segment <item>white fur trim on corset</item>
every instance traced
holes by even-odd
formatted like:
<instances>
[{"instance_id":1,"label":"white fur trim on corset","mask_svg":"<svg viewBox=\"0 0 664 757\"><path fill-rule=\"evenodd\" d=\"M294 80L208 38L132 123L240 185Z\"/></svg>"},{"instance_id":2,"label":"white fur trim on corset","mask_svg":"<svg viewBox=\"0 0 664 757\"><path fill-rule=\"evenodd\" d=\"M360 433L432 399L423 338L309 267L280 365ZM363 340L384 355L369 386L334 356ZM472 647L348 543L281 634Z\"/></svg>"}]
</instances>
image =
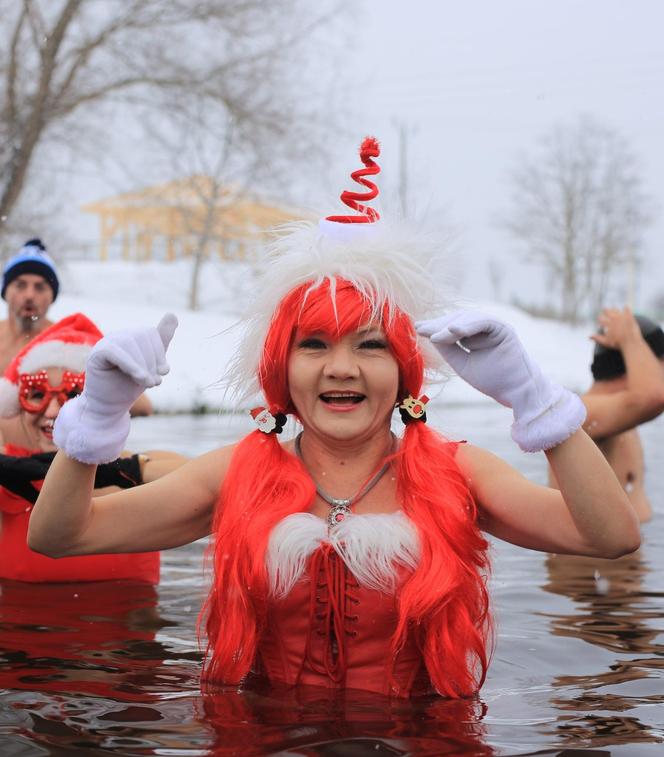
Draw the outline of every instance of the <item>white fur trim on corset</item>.
<instances>
[{"instance_id":1,"label":"white fur trim on corset","mask_svg":"<svg viewBox=\"0 0 664 757\"><path fill-rule=\"evenodd\" d=\"M353 575L362 586L392 594L396 588L398 578L397 567L404 567L414 571L419 561L419 538L414 524L401 512L390 514L355 514L341 522L334 530L330 540L335 550L342 558Z\"/></svg>"},{"instance_id":2,"label":"white fur trim on corset","mask_svg":"<svg viewBox=\"0 0 664 757\"><path fill-rule=\"evenodd\" d=\"M89 355L92 349L92 345L62 342L57 340L51 340L37 345L24 356L18 367L19 374L32 373L49 368L65 368L75 372L83 372Z\"/></svg>"},{"instance_id":3,"label":"white fur trim on corset","mask_svg":"<svg viewBox=\"0 0 664 757\"><path fill-rule=\"evenodd\" d=\"M266 560L272 596L286 597L304 572L308 558L323 542L329 542L362 587L393 594L398 580L397 567L404 567L414 571L419 561L419 539L416 528L402 512L388 514L353 514L329 532L325 521L309 513L297 513L286 517L273 529L269 540Z\"/></svg>"},{"instance_id":4,"label":"white fur trim on corset","mask_svg":"<svg viewBox=\"0 0 664 757\"><path fill-rule=\"evenodd\" d=\"M266 557L266 562L270 583L271 593L277 597L287 596L302 575L308 558L326 538L328 529L324 520L309 513L295 513L281 520L273 529L270 535Z\"/></svg>"},{"instance_id":5,"label":"white fur trim on corset","mask_svg":"<svg viewBox=\"0 0 664 757\"><path fill-rule=\"evenodd\" d=\"M0 417L7 418L15 416L19 413L20 407L18 399L18 386L3 377L0 380Z\"/></svg>"},{"instance_id":6,"label":"white fur trim on corset","mask_svg":"<svg viewBox=\"0 0 664 757\"><path fill-rule=\"evenodd\" d=\"M355 231L343 229L337 233L336 227L349 225L323 221L319 224L308 222L290 224L278 230L278 235L267 251L266 264L258 281L251 286L257 297L241 323L246 330L239 341L239 348L225 376L225 384L242 400L258 392L257 372L263 347L273 315L282 299L295 288L309 282L312 290L329 280L333 289L337 278L348 280L369 299L378 314L386 303L390 314L397 308L417 320L448 309L451 303L444 293L446 288L443 274L442 267L442 249L444 241L440 233L419 225L409 225L402 221L393 224L382 220ZM425 348L426 358L432 366L440 366L441 362L436 352ZM331 225L335 233L327 231Z\"/></svg>"}]
</instances>

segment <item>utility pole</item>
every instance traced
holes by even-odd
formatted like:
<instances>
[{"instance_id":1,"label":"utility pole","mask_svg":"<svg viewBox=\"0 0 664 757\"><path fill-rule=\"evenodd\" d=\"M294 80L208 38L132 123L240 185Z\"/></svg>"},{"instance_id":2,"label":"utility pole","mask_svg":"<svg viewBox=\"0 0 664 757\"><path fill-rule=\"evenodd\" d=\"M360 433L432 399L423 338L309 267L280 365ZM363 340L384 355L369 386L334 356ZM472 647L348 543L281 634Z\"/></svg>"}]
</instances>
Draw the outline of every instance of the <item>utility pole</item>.
<instances>
[{"instance_id":1,"label":"utility pole","mask_svg":"<svg viewBox=\"0 0 664 757\"><path fill-rule=\"evenodd\" d=\"M402 217L408 217L409 205L409 140L412 130L405 122L395 118L393 122L398 134L398 194Z\"/></svg>"},{"instance_id":2,"label":"utility pole","mask_svg":"<svg viewBox=\"0 0 664 757\"><path fill-rule=\"evenodd\" d=\"M399 194L402 217L406 218L408 214L408 133L406 125L403 122L397 123L399 144Z\"/></svg>"}]
</instances>

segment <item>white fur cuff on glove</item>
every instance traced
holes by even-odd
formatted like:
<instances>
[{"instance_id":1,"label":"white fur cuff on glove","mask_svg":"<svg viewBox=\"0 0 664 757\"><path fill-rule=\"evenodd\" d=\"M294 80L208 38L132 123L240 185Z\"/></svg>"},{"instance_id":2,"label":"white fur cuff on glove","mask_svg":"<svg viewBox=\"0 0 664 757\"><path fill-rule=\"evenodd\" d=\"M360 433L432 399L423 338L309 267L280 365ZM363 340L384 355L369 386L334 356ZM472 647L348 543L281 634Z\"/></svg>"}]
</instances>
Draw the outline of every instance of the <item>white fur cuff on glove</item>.
<instances>
[{"instance_id":1,"label":"white fur cuff on glove","mask_svg":"<svg viewBox=\"0 0 664 757\"><path fill-rule=\"evenodd\" d=\"M64 403L54 425L53 437L55 444L69 457L86 464L100 464L110 462L117 459L123 450L130 430L130 416L128 411L111 419L106 415L99 417L91 408L84 394Z\"/></svg>"},{"instance_id":2,"label":"white fur cuff on glove","mask_svg":"<svg viewBox=\"0 0 664 757\"><path fill-rule=\"evenodd\" d=\"M553 402L540 414L527 420L522 418L514 422L511 429L511 436L524 452L535 452L551 449L567 439L582 426L586 417L586 408L579 396L558 385L551 385L554 392Z\"/></svg>"}]
</instances>

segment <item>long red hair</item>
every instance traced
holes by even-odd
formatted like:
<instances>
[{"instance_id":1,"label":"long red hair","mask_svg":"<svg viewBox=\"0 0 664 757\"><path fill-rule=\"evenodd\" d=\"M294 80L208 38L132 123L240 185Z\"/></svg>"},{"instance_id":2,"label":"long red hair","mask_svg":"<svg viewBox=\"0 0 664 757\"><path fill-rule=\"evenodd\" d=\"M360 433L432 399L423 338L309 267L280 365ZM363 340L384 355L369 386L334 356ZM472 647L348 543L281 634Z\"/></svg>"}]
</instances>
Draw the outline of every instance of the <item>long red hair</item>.
<instances>
[{"instance_id":1,"label":"long red hair","mask_svg":"<svg viewBox=\"0 0 664 757\"><path fill-rule=\"evenodd\" d=\"M483 683L488 662L487 645L491 625L485 581L488 570L487 543L477 526L476 507L464 477L455 460L456 447L421 422L407 425L395 462L398 496L402 509L418 528L421 554L418 567L399 591L399 621L392 642L395 655L409 634L416 634L432 684L439 693L452 697L470 695ZM213 563L215 579L203 611L208 639L203 679L211 683L238 684L248 673L254 661L259 639L265 629L268 583L265 555L270 533L277 523L290 514L310 510L316 488L300 461L282 447L276 436L253 431L237 445L224 481L214 519ZM333 289L328 280L314 290L307 284L290 291L276 310L266 339L259 369L259 380L271 412L295 413L289 394L287 378L288 359L297 327L304 333L323 333L340 338L376 316L376 306L350 283L337 279ZM386 305L377 311L400 372L400 396L421 394L424 370L411 319L399 310L390 313Z\"/></svg>"}]
</instances>

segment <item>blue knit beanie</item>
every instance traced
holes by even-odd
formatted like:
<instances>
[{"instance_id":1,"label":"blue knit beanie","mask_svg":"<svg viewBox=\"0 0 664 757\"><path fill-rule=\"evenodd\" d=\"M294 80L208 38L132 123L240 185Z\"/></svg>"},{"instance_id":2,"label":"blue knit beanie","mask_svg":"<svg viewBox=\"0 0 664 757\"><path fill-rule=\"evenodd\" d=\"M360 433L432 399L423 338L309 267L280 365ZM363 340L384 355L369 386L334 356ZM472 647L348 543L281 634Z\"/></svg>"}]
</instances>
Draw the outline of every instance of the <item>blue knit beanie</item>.
<instances>
[{"instance_id":1,"label":"blue knit beanie","mask_svg":"<svg viewBox=\"0 0 664 757\"><path fill-rule=\"evenodd\" d=\"M57 297L60 286L54 261L47 253L45 247L39 238L35 238L27 241L17 255L9 259L4 268L1 295L3 299L8 285L21 274L35 274L43 277L53 290L53 302Z\"/></svg>"}]
</instances>

